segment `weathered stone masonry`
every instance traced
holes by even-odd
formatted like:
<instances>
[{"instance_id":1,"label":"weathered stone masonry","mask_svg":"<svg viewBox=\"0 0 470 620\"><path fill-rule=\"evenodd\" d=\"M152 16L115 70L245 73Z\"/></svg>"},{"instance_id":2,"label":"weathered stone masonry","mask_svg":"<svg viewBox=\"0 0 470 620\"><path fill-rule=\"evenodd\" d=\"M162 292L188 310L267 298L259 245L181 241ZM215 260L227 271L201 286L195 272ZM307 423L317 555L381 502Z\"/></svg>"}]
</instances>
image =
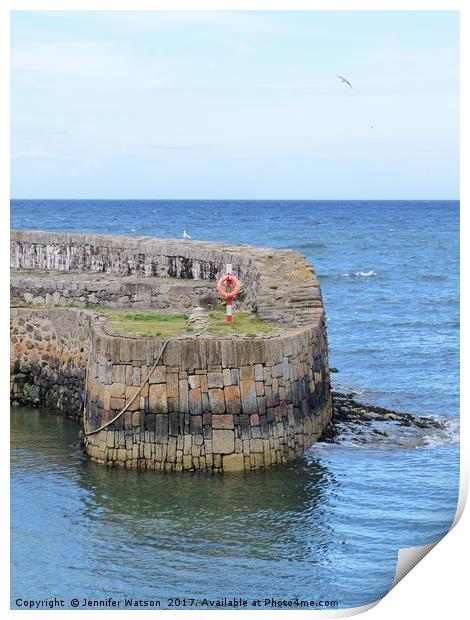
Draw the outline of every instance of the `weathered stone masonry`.
<instances>
[{"instance_id":1,"label":"weathered stone masonry","mask_svg":"<svg viewBox=\"0 0 470 620\"><path fill-rule=\"evenodd\" d=\"M177 470L188 469L239 470L267 466L294 458L318 438L332 416L325 328L319 285L308 262L294 252L167 240L134 239L15 231L12 237L12 265L15 270L47 270L50 281L60 281L59 272L68 272L71 278L95 273L156 278L154 265L159 265L160 275L168 275L168 269L183 279L212 281L222 273L227 262L231 262L245 285L245 307L255 308L260 316L280 324L279 333L251 338L194 337L171 340L143 392L120 419L104 430L85 438L85 447L93 461L139 469ZM16 400L35 400L69 415L78 415L87 370L87 428L95 429L115 416L139 389L163 346L163 341L149 338L129 338L107 335L102 320L87 309L49 308L16 308L12 310L12 391Z\"/></svg>"},{"instance_id":2,"label":"weathered stone masonry","mask_svg":"<svg viewBox=\"0 0 470 620\"><path fill-rule=\"evenodd\" d=\"M39 404L69 417L78 417L84 392L85 378L89 357L90 330L93 317L89 314L74 309L62 310L54 308L35 309L25 308L12 308L10 320L11 326L11 392L12 398L28 404Z\"/></svg>"}]
</instances>

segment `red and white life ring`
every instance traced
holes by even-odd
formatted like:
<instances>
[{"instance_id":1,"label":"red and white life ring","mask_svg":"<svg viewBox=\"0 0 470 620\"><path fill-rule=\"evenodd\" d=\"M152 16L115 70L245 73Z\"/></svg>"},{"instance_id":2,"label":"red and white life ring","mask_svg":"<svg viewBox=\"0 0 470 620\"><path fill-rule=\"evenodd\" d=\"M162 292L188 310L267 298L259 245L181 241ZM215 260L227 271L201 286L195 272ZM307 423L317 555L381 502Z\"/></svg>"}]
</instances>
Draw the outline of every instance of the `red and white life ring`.
<instances>
[{"instance_id":1,"label":"red and white life ring","mask_svg":"<svg viewBox=\"0 0 470 620\"><path fill-rule=\"evenodd\" d=\"M216 286L216 289L219 295L227 300L231 300L239 293L241 289L241 285L238 279L234 275L230 274L226 274L219 279Z\"/></svg>"}]
</instances>

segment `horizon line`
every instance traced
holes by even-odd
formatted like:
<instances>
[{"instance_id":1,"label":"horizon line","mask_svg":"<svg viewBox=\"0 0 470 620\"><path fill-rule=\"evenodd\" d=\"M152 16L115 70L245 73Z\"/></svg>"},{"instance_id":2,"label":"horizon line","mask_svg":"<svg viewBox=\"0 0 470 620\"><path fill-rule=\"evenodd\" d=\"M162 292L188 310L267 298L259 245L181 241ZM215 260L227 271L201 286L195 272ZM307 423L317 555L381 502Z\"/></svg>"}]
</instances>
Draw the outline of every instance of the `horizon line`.
<instances>
[{"instance_id":1,"label":"horizon line","mask_svg":"<svg viewBox=\"0 0 470 620\"><path fill-rule=\"evenodd\" d=\"M296 202L300 201L309 202L324 202L347 201L351 202L368 201L379 201L383 202L404 201L426 202L445 201L460 201L460 196L456 198L365 198L206 198L202 197L190 198L134 198L130 197L124 198L115 198L111 197L105 198L95 198L91 197L81 198L70 198L66 197L56 198L17 198L10 197L10 201L16 200L31 201L83 201L87 200L100 201L125 201L129 200L136 201L164 201L168 202L175 201L188 201L216 201L271 202L280 201L289 202L287 201Z\"/></svg>"}]
</instances>

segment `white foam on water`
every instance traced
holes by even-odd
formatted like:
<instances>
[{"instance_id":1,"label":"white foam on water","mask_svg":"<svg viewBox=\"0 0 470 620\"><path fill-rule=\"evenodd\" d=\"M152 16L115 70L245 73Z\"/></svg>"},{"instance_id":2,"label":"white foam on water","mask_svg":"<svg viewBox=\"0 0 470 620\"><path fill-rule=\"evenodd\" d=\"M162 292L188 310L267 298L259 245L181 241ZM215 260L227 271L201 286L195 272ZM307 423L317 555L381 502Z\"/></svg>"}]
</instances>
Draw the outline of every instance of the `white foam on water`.
<instances>
[{"instance_id":1,"label":"white foam on water","mask_svg":"<svg viewBox=\"0 0 470 620\"><path fill-rule=\"evenodd\" d=\"M378 449L389 450L400 449L405 450L430 449L444 445L454 444L459 441L459 418L448 419L435 416L425 416L430 417L444 425L440 428L431 428L423 429L416 427L401 426L397 421L374 421L370 424L357 422L350 424L346 422L341 422L337 425L339 432L334 442L325 442L321 440L312 446L312 451L343 448L366 449ZM385 435L377 434L374 430L387 433Z\"/></svg>"},{"instance_id":2,"label":"white foam on water","mask_svg":"<svg viewBox=\"0 0 470 620\"><path fill-rule=\"evenodd\" d=\"M355 272L354 276L367 277L377 275L377 272L376 272L372 270L365 272L366 271L361 271Z\"/></svg>"},{"instance_id":3,"label":"white foam on water","mask_svg":"<svg viewBox=\"0 0 470 620\"><path fill-rule=\"evenodd\" d=\"M340 274L342 278L343 277L349 277L353 275L357 277L369 277L377 275L377 272L373 270L368 270L370 271L359 271L351 273L347 272Z\"/></svg>"},{"instance_id":4,"label":"white foam on water","mask_svg":"<svg viewBox=\"0 0 470 620\"><path fill-rule=\"evenodd\" d=\"M432 448L444 444L449 444L458 443L460 438L460 421L458 417L445 420L441 418L434 418L444 424L444 429L429 429L422 437L424 446Z\"/></svg>"}]
</instances>

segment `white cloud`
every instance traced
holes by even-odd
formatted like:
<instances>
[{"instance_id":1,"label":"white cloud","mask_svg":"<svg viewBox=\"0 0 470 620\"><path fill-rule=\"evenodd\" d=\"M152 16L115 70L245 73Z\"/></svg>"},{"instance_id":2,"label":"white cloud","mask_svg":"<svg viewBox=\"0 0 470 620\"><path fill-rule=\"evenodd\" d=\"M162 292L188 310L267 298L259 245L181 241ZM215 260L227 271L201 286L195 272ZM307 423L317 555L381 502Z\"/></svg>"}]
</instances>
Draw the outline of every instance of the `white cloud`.
<instances>
[{"instance_id":1,"label":"white cloud","mask_svg":"<svg viewBox=\"0 0 470 620\"><path fill-rule=\"evenodd\" d=\"M164 87L169 85L168 72L164 63L158 62L145 62L119 48L115 45L91 40L78 41L58 41L29 43L12 49L12 75L22 83L31 81L37 84L53 85L59 89L65 84L77 79L87 82L98 82L106 84L123 84L127 86L156 87Z\"/></svg>"},{"instance_id":2,"label":"white cloud","mask_svg":"<svg viewBox=\"0 0 470 620\"><path fill-rule=\"evenodd\" d=\"M40 148L32 147L12 154L12 160L28 159L32 159L42 157L44 153Z\"/></svg>"},{"instance_id":3,"label":"white cloud","mask_svg":"<svg viewBox=\"0 0 470 620\"><path fill-rule=\"evenodd\" d=\"M289 23L289 15L285 13L279 18L274 14L260 11L242 10L231 11L223 10L194 11L162 10L152 10L122 11L116 10L114 11L74 11L42 12L52 19L56 18L61 20L68 19L75 23L97 23L102 22L108 28L119 28L123 31L130 33L146 33L183 30L188 29L222 29L226 31L261 33L267 33L271 34L292 31L293 27Z\"/></svg>"}]
</instances>

